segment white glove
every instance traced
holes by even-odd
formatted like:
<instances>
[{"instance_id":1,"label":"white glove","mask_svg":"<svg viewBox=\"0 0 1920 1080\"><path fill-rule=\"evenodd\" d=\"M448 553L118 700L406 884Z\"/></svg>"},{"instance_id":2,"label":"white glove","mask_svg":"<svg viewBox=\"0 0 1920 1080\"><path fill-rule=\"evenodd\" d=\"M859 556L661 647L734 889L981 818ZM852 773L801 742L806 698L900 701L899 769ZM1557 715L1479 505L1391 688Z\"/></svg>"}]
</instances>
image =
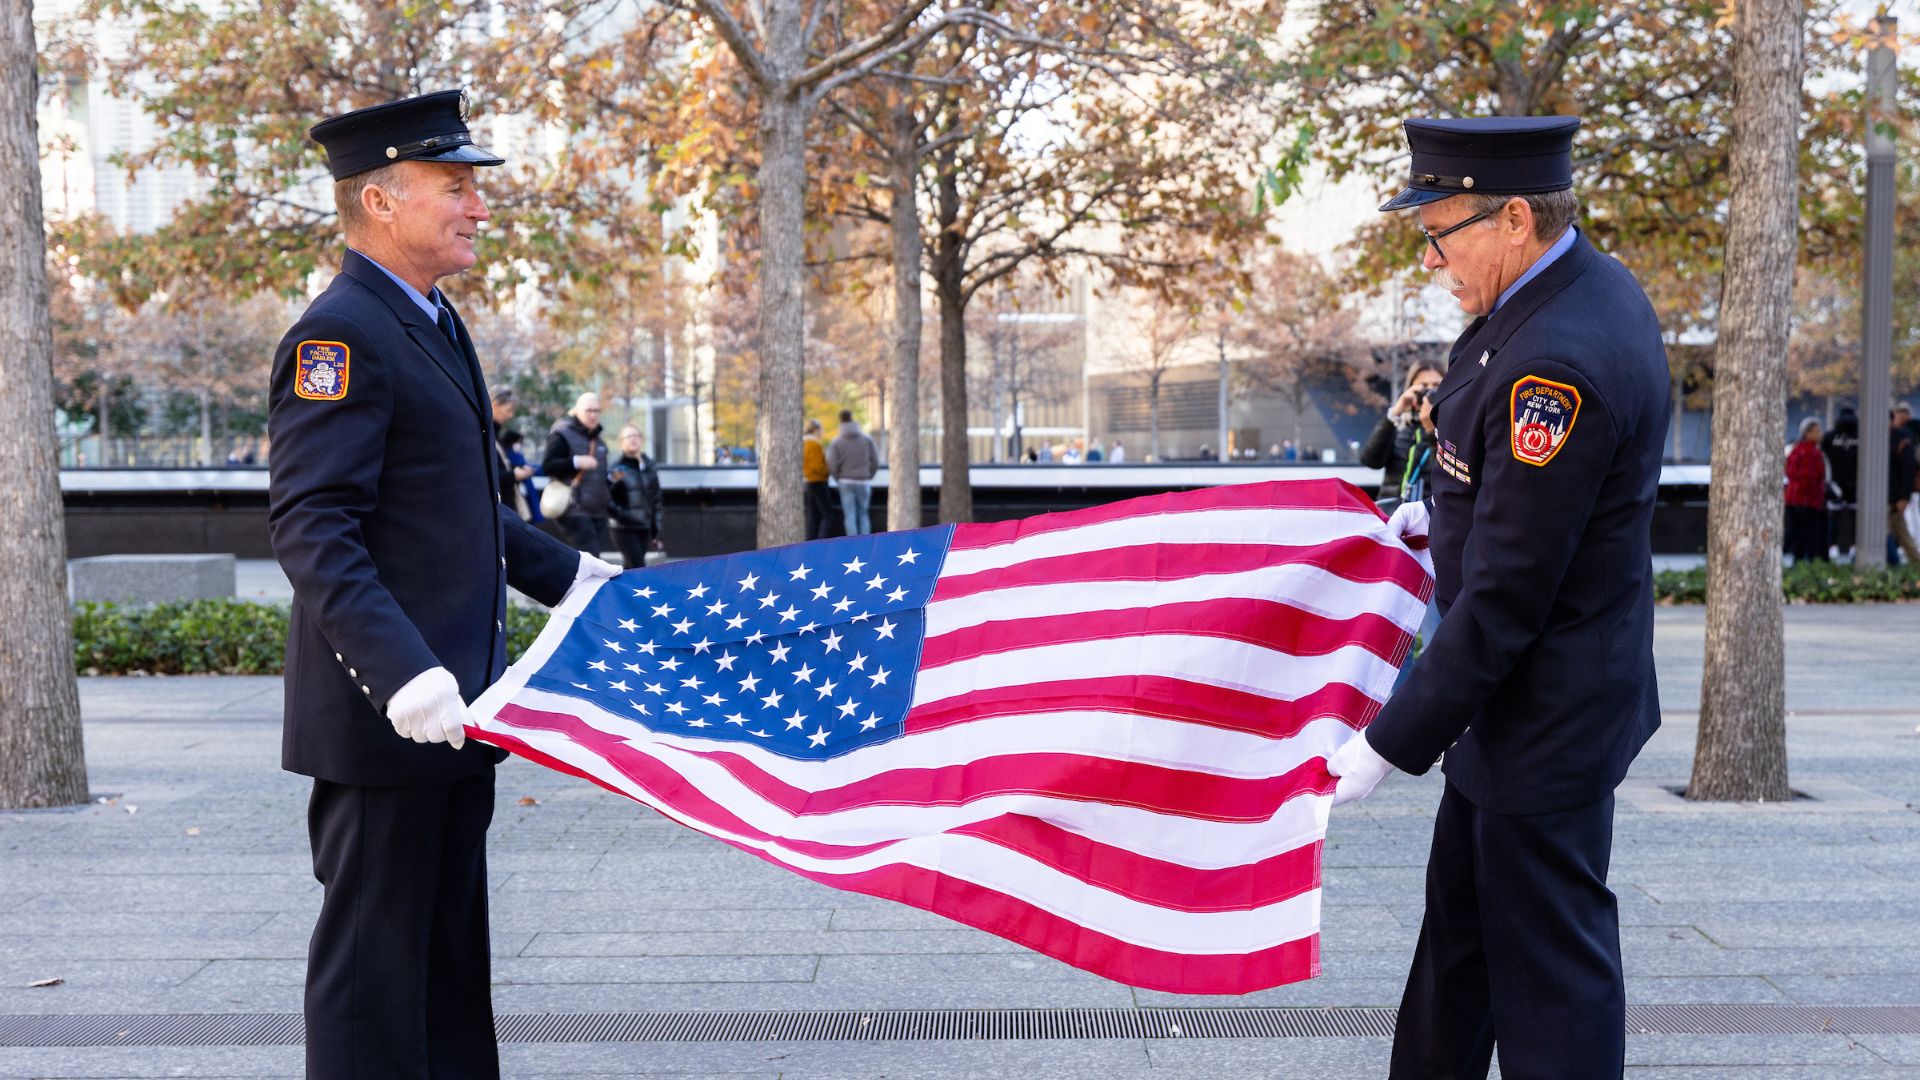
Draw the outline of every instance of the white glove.
<instances>
[{"instance_id":1,"label":"white glove","mask_svg":"<svg viewBox=\"0 0 1920 1080\"><path fill-rule=\"evenodd\" d=\"M1424 539L1428 536L1430 527L1430 514L1424 500L1403 502L1394 510L1388 521L1390 532L1404 540Z\"/></svg>"},{"instance_id":2,"label":"white glove","mask_svg":"<svg viewBox=\"0 0 1920 1080\"><path fill-rule=\"evenodd\" d=\"M575 584L592 579L610 579L622 574L622 567L592 555L582 552L574 581Z\"/></svg>"},{"instance_id":3,"label":"white glove","mask_svg":"<svg viewBox=\"0 0 1920 1080\"><path fill-rule=\"evenodd\" d=\"M1430 578L1435 572L1428 542L1431 516L1424 499L1400 504L1388 519L1388 530L1403 541Z\"/></svg>"},{"instance_id":4,"label":"white glove","mask_svg":"<svg viewBox=\"0 0 1920 1080\"><path fill-rule=\"evenodd\" d=\"M1326 760L1327 771L1338 779L1332 805L1336 807L1366 798L1395 767L1373 749L1363 733L1358 733Z\"/></svg>"},{"instance_id":5,"label":"white glove","mask_svg":"<svg viewBox=\"0 0 1920 1080\"><path fill-rule=\"evenodd\" d=\"M442 667L435 667L421 673L410 680L390 697L386 713L397 733L418 743L434 743L449 742L456 751L464 745L465 703L461 697L457 681L450 671Z\"/></svg>"}]
</instances>

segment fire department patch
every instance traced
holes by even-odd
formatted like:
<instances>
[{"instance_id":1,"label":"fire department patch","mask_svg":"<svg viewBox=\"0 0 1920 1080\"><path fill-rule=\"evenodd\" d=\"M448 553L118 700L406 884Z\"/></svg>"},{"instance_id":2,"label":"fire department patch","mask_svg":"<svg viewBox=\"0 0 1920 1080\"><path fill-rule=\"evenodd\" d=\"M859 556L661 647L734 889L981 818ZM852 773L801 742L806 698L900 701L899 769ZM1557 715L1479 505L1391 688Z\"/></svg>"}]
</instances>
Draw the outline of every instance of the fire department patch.
<instances>
[{"instance_id":1,"label":"fire department patch","mask_svg":"<svg viewBox=\"0 0 1920 1080\"><path fill-rule=\"evenodd\" d=\"M1544 466L1559 452L1569 438L1580 408L1581 398L1575 387L1534 376L1526 376L1515 382L1511 394L1512 452L1517 460L1535 466Z\"/></svg>"},{"instance_id":2,"label":"fire department patch","mask_svg":"<svg viewBox=\"0 0 1920 1080\"><path fill-rule=\"evenodd\" d=\"M298 397L311 400L332 401L344 398L348 389L350 349L345 343L331 341L303 341L297 347L295 392Z\"/></svg>"}]
</instances>

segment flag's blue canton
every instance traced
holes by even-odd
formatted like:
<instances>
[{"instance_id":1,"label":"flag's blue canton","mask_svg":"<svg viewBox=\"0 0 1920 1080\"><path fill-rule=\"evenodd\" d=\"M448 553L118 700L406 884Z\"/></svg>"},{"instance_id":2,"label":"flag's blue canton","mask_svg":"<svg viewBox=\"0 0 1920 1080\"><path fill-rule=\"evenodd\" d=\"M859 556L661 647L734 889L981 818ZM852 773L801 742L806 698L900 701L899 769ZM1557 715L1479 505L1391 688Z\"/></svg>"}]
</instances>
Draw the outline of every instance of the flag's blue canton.
<instances>
[{"instance_id":1,"label":"flag's blue canton","mask_svg":"<svg viewBox=\"0 0 1920 1080\"><path fill-rule=\"evenodd\" d=\"M897 736L909 706L924 633L924 611L952 535L952 526L820 541L776 549L668 564L606 582L528 686L585 700L656 732L755 745L795 758L824 758Z\"/></svg>"}]
</instances>

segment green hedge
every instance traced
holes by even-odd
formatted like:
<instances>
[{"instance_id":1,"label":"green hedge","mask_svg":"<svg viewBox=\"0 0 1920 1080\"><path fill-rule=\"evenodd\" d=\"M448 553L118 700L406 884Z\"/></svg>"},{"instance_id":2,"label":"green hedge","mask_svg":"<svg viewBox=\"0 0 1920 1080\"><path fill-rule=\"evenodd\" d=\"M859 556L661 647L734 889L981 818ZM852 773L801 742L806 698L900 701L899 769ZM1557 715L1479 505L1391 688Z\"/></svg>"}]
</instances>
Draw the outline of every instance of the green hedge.
<instances>
[{"instance_id":1,"label":"green hedge","mask_svg":"<svg viewBox=\"0 0 1920 1080\"><path fill-rule=\"evenodd\" d=\"M74 608L75 666L79 674L280 674L283 664L288 615L285 605L226 599L134 606L84 602ZM1783 572L1783 589L1789 602L1829 603L1920 600L1920 567L1864 568L1824 563L1791 566ZM1657 572L1655 594L1662 603L1697 604L1705 599L1705 569ZM509 604L507 622L509 659L517 658L530 646L549 615L545 608Z\"/></svg>"},{"instance_id":2,"label":"green hedge","mask_svg":"<svg viewBox=\"0 0 1920 1080\"><path fill-rule=\"evenodd\" d=\"M1813 603L1879 602L1920 600L1920 566L1908 565L1897 567L1862 567L1814 561L1785 568L1782 575L1783 592L1788 602ZM1681 571L1662 571L1655 574L1655 593L1660 602L1674 604L1704 604L1706 592L1706 572L1703 567Z\"/></svg>"},{"instance_id":3,"label":"green hedge","mask_svg":"<svg viewBox=\"0 0 1920 1080\"><path fill-rule=\"evenodd\" d=\"M282 672L289 613L284 605L224 599L131 606L86 602L75 607L73 624L76 672L85 675L124 674L278 674ZM509 658L516 658L528 648L546 621L547 610L514 604L508 607L507 625Z\"/></svg>"}]
</instances>

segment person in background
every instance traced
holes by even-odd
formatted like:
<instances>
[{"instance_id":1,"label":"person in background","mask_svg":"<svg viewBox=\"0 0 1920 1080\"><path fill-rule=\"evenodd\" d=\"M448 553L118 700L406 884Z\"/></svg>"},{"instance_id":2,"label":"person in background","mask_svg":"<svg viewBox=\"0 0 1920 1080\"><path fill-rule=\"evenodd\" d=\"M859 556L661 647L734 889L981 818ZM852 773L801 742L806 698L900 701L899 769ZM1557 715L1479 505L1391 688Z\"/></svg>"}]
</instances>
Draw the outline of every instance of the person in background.
<instances>
[{"instance_id":1,"label":"person in background","mask_svg":"<svg viewBox=\"0 0 1920 1080\"><path fill-rule=\"evenodd\" d=\"M818 419L807 419L803 442L803 473L805 488L806 540L819 539L831 536L831 522L833 515L832 493L828 483L829 473L826 453L823 443L823 426Z\"/></svg>"},{"instance_id":2,"label":"person in background","mask_svg":"<svg viewBox=\"0 0 1920 1080\"><path fill-rule=\"evenodd\" d=\"M1906 511L1913 497L1916 474L1920 469L1920 462L1916 462L1916 441L1902 420L1902 408L1892 410L1889 435L1887 565L1899 565L1901 553L1909 564L1920 563L1920 553L1906 518Z\"/></svg>"},{"instance_id":3,"label":"person in background","mask_svg":"<svg viewBox=\"0 0 1920 1080\"><path fill-rule=\"evenodd\" d=\"M869 513L872 480L879 467L877 447L854 420L851 411L843 409L839 414L840 427L826 454L829 472L838 486L847 536L871 534Z\"/></svg>"},{"instance_id":4,"label":"person in background","mask_svg":"<svg viewBox=\"0 0 1920 1080\"><path fill-rule=\"evenodd\" d=\"M1832 429L1821 438L1821 449L1829 465L1830 479L1829 528L1833 553L1837 557L1851 560L1855 546L1857 501L1859 435L1857 414L1852 408L1843 406L1838 410Z\"/></svg>"},{"instance_id":5,"label":"person in background","mask_svg":"<svg viewBox=\"0 0 1920 1080\"><path fill-rule=\"evenodd\" d=\"M1097 441L1090 443L1086 453L1086 462L1092 464L1102 463L1104 460L1104 455L1101 447Z\"/></svg>"},{"instance_id":6,"label":"person in background","mask_svg":"<svg viewBox=\"0 0 1920 1080\"><path fill-rule=\"evenodd\" d=\"M524 471L524 476L518 483L518 497L524 505L525 520L536 525L544 520L539 508L538 492L531 478L540 474L538 467L529 463L520 447L524 439L518 430L508 430L499 436L499 442L508 462L518 475Z\"/></svg>"},{"instance_id":7,"label":"person in background","mask_svg":"<svg viewBox=\"0 0 1920 1080\"><path fill-rule=\"evenodd\" d=\"M524 521L533 521L532 503L524 493L523 486L533 473L531 467L526 466L523 457L518 465L513 462L510 447L519 441L519 433L506 426L515 417L516 409L514 390L505 386L491 389L491 406L495 427L495 448L499 461L499 496L502 504L513 510Z\"/></svg>"},{"instance_id":8,"label":"person in background","mask_svg":"<svg viewBox=\"0 0 1920 1080\"><path fill-rule=\"evenodd\" d=\"M566 511L556 521L576 549L597 556L608 547L611 494L607 478L609 450L601 435L601 403L597 393L581 393L571 413L552 425L541 466L549 479L569 484L573 487Z\"/></svg>"},{"instance_id":9,"label":"person in background","mask_svg":"<svg viewBox=\"0 0 1920 1080\"><path fill-rule=\"evenodd\" d=\"M1920 418L1915 417L1911 407L1905 400L1894 405L1894 419L1897 425L1904 428L1913 446L1917 464L1920 464ZM1920 541L1920 500L1909 496L1905 512L1906 520L1906 534Z\"/></svg>"},{"instance_id":10,"label":"person in background","mask_svg":"<svg viewBox=\"0 0 1920 1080\"><path fill-rule=\"evenodd\" d=\"M1373 429L1358 455L1362 466L1384 470L1376 502L1382 510L1390 512L1403 501L1417 501L1425 497L1434 454L1429 422L1421 419L1422 406L1444 378L1444 366L1436 360L1420 359L1410 365L1404 390Z\"/></svg>"},{"instance_id":11,"label":"person in background","mask_svg":"<svg viewBox=\"0 0 1920 1080\"><path fill-rule=\"evenodd\" d=\"M1126 452L1123 443L1117 439L1112 443L1108 458L1108 462L1112 464L1122 464L1126 462Z\"/></svg>"},{"instance_id":12,"label":"person in background","mask_svg":"<svg viewBox=\"0 0 1920 1080\"><path fill-rule=\"evenodd\" d=\"M1827 558L1826 502L1828 478L1828 464L1820 445L1822 433L1819 420L1808 416L1799 425L1799 437L1789 450L1786 461L1785 510L1786 549L1796 564Z\"/></svg>"},{"instance_id":13,"label":"person in background","mask_svg":"<svg viewBox=\"0 0 1920 1080\"><path fill-rule=\"evenodd\" d=\"M664 519L662 493L656 464L643 450L642 435L636 427L628 425L620 433L621 456L609 470L612 535L622 555L623 565L630 569L643 567L648 550L662 550L661 532Z\"/></svg>"}]
</instances>

